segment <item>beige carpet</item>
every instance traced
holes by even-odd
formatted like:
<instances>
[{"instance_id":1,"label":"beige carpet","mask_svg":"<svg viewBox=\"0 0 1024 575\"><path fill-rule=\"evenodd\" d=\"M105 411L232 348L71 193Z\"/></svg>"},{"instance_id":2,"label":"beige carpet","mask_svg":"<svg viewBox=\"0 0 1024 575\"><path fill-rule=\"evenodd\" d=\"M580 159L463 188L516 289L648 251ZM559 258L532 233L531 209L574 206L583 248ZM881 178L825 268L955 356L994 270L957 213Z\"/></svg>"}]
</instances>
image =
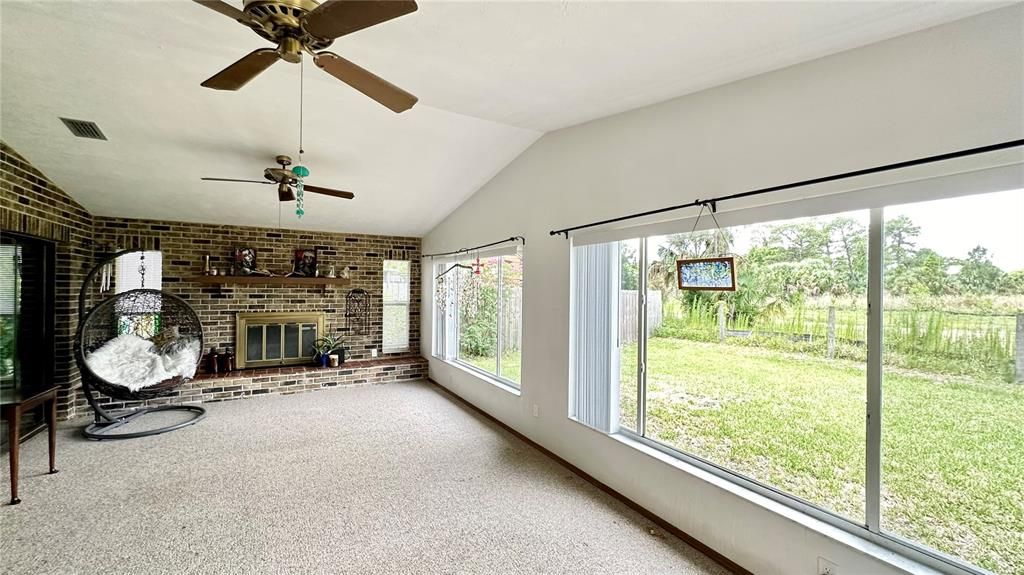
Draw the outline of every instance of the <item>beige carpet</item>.
<instances>
[{"instance_id":1,"label":"beige carpet","mask_svg":"<svg viewBox=\"0 0 1024 575\"><path fill-rule=\"evenodd\" d=\"M0 505L0 572L14 574L93 574L536 573L641 573L724 574L725 570L539 452L450 399L430 383L414 382L210 404L206 421L163 436L116 442L90 442L79 437L84 420L65 423L58 437L58 475L46 475L45 433L23 444L21 505ZM5 463L2 488L8 488Z\"/></svg>"}]
</instances>

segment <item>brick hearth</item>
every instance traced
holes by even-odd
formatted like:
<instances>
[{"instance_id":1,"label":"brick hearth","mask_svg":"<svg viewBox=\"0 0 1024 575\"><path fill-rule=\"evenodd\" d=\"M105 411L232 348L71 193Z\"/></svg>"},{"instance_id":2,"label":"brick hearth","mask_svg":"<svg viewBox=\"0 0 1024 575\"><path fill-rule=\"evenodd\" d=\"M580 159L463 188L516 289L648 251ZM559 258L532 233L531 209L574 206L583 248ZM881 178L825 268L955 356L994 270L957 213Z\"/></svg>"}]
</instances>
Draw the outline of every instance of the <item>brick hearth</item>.
<instances>
[{"instance_id":1,"label":"brick hearth","mask_svg":"<svg viewBox=\"0 0 1024 575\"><path fill-rule=\"evenodd\" d=\"M159 405L173 403L207 403L256 397L273 394L285 395L343 386L370 385L427 378L427 360L419 356L402 356L370 360L351 360L336 368L324 368L313 366L298 366L241 370L222 374L202 374L165 397L143 402L123 402L102 396L101 405L107 409L117 409ZM83 391L79 388L75 406L78 414L91 413Z\"/></svg>"}]
</instances>

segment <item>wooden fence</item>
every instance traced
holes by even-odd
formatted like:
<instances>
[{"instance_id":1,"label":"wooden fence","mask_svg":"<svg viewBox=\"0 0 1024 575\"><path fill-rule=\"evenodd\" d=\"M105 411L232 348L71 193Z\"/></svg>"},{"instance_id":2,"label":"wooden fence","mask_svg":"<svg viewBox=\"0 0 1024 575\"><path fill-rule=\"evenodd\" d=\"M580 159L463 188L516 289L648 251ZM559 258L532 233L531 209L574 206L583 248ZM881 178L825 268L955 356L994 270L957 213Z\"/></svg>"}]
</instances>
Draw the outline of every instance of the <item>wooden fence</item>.
<instances>
[{"instance_id":1,"label":"wooden fence","mask_svg":"<svg viewBox=\"0 0 1024 575\"><path fill-rule=\"evenodd\" d=\"M522 292L518 290L511 290L502 294L500 299L503 311L500 329L503 345L503 349L507 352L520 350L522 330ZM638 303L637 290L621 290L619 302L619 336L621 344L636 343L638 331L637 324L638 318L637 309ZM648 335L652 334L655 329L662 324L662 297L660 291L648 291Z\"/></svg>"},{"instance_id":2,"label":"wooden fence","mask_svg":"<svg viewBox=\"0 0 1024 575\"><path fill-rule=\"evenodd\" d=\"M621 290L619 297L619 344L627 344L636 342L638 334L638 290ZM649 291L647 297L648 312L647 317L647 333L649 337L662 322L662 295L660 291Z\"/></svg>"},{"instance_id":3,"label":"wooden fence","mask_svg":"<svg viewBox=\"0 0 1024 575\"><path fill-rule=\"evenodd\" d=\"M506 290L501 294L500 301L502 308L500 332L502 338L503 348L505 352L519 351L521 346L522 326L522 289Z\"/></svg>"}]
</instances>

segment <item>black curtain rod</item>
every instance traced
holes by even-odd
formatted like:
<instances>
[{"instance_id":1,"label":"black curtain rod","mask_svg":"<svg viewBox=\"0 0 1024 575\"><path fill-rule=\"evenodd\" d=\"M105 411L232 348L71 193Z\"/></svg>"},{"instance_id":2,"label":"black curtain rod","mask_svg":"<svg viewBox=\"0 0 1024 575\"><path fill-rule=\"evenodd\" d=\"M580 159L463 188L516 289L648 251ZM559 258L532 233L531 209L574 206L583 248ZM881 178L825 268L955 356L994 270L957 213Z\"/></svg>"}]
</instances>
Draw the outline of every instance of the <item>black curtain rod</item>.
<instances>
[{"instance_id":1,"label":"black curtain rod","mask_svg":"<svg viewBox=\"0 0 1024 575\"><path fill-rule=\"evenodd\" d=\"M526 241L523 236L514 236L509 238L494 242L478 246L471 247L443 253L425 254L420 256L424 258L428 258L467 253L486 248L510 242L521 241L525 245Z\"/></svg>"},{"instance_id":2,"label":"black curtain rod","mask_svg":"<svg viewBox=\"0 0 1024 575\"><path fill-rule=\"evenodd\" d=\"M569 232L648 216L691 207L706 206L713 212L717 211L717 202L744 198L789 189L892 170L1006 149L1024 146L1024 139L1010 141L931 156L827 176L754 190L736 193L706 200L698 200L688 203L666 207L551 231L548 234L552 236L563 234L568 240Z\"/></svg>"}]
</instances>

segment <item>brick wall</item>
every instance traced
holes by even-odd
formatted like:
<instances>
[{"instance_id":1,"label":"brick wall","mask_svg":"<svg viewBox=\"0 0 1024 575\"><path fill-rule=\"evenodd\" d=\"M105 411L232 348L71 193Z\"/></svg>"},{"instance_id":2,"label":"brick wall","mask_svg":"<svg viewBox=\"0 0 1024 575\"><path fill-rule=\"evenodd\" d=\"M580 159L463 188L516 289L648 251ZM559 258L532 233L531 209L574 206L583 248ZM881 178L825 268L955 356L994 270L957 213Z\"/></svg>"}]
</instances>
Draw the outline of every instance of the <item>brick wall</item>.
<instances>
[{"instance_id":1,"label":"brick wall","mask_svg":"<svg viewBox=\"0 0 1024 575\"><path fill-rule=\"evenodd\" d=\"M91 241L92 219L90 214L6 144L0 141L0 231L17 233L45 239L55 242L56 276L55 299L55 383L64 386L59 399L59 410L65 417L74 415L74 388L80 386L80 378L73 355L73 344L78 322L78 291L91 264L93 254Z\"/></svg>"},{"instance_id":2,"label":"brick wall","mask_svg":"<svg viewBox=\"0 0 1024 575\"><path fill-rule=\"evenodd\" d=\"M78 294L84 278L98 257L114 249L144 248L163 251L163 288L186 299L197 311L203 323L206 347L235 347L235 313L252 312L325 311L327 331L345 336L348 358L356 360L370 358L372 349L382 347L383 312L381 302L383 263L386 259L411 261L409 350L387 355L410 366L396 373L393 369L373 368L368 376L360 371L335 377L337 384L387 381L420 373L420 364L403 356L419 356L420 238L292 230L94 217L4 143L0 142L0 230L53 240L56 245L56 383L63 386L59 407L60 418L88 415L72 350L78 317ZM213 267L227 268L235 247L256 247L260 267L276 271L290 271L295 248L317 248L321 271L326 272L332 264L340 277L343 267L350 266L351 286L329 286L324 294L320 287L202 285L189 280L202 273L202 255L210 254ZM363 288L371 295L370 317L364 333L353 333L345 320L345 295L350 289ZM257 382L260 389L329 387L323 372L312 375ZM186 397L174 396L165 401L217 400L225 385L200 379L189 386ZM222 390L207 393L206 388Z\"/></svg>"},{"instance_id":3,"label":"brick wall","mask_svg":"<svg viewBox=\"0 0 1024 575\"><path fill-rule=\"evenodd\" d=\"M370 358L372 349L381 349L383 312L381 301L384 259L407 260L411 262L410 294L414 296L420 292L420 238L305 231L144 220L131 220L96 217L94 227L94 239L102 247L158 249L163 253L163 289L182 297L196 310L202 321L207 350L212 346L237 348L235 340L235 317L238 312L275 312L326 311L325 327L328 333L340 334L346 339L347 357L354 359ZM294 249L317 247L319 268L324 272L333 264L339 277L344 266L350 268L351 286L328 286L324 294L319 286L235 285L214 286L188 281L202 273L202 256L210 254L212 267L228 268L235 247L256 247L259 267L278 272L291 271ZM370 294L369 322L363 334L353 333L345 320L345 297L348 290L362 288ZM410 297L410 349L393 355L419 354L419 298Z\"/></svg>"}]
</instances>

